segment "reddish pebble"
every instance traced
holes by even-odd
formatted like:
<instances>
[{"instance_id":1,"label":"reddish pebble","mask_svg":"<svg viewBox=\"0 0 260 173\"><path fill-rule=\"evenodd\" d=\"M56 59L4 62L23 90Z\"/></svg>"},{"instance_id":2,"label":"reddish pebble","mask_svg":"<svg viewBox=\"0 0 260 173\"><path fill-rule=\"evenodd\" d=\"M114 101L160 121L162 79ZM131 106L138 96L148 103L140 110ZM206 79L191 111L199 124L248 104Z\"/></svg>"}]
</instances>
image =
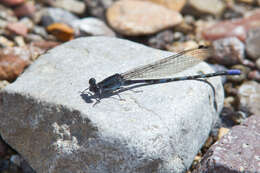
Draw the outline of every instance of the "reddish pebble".
<instances>
[{"instance_id":1,"label":"reddish pebble","mask_svg":"<svg viewBox=\"0 0 260 173\"><path fill-rule=\"evenodd\" d=\"M32 42L32 44L34 47L38 47L43 50L46 51L59 45L60 43L59 42L51 41L34 41L36 42Z\"/></svg>"},{"instance_id":2,"label":"reddish pebble","mask_svg":"<svg viewBox=\"0 0 260 173\"><path fill-rule=\"evenodd\" d=\"M22 23L16 22L18 23L9 23L7 24L7 28L9 31L18 35L26 36L28 32L28 28Z\"/></svg>"},{"instance_id":3,"label":"reddish pebble","mask_svg":"<svg viewBox=\"0 0 260 173\"><path fill-rule=\"evenodd\" d=\"M25 3L18 7L14 9L14 12L17 17L30 16L32 16L36 9L35 8L34 4L30 2L26 2L28 3Z\"/></svg>"},{"instance_id":4,"label":"reddish pebble","mask_svg":"<svg viewBox=\"0 0 260 173\"><path fill-rule=\"evenodd\" d=\"M231 20L220 22L210 27L201 33L206 40L211 40L211 41L222 38L226 37L230 37L232 36L236 37L242 41L244 42L247 36L247 32L252 29L254 29L260 27L260 10L255 10L249 15L243 18L234 20Z\"/></svg>"},{"instance_id":5,"label":"reddish pebble","mask_svg":"<svg viewBox=\"0 0 260 173\"><path fill-rule=\"evenodd\" d=\"M248 73L248 78L254 80L258 82L260 82L260 72L256 70L252 71Z\"/></svg>"},{"instance_id":6,"label":"reddish pebble","mask_svg":"<svg viewBox=\"0 0 260 173\"><path fill-rule=\"evenodd\" d=\"M207 40L213 41L219 39L227 37L236 37L242 41L244 41L246 38L246 29L242 26L238 24L240 22L236 21L233 22L229 21L223 21L225 22L220 22L208 28L203 32L202 31L202 36Z\"/></svg>"},{"instance_id":7,"label":"reddish pebble","mask_svg":"<svg viewBox=\"0 0 260 173\"><path fill-rule=\"evenodd\" d=\"M18 5L25 2L23 1L25 0L2 0L0 1L7 5L12 6Z\"/></svg>"},{"instance_id":8,"label":"reddish pebble","mask_svg":"<svg viewBox=\"0 0 260 173\"><path fill-rule=\"evenodd\" d=\"M24 69L28 64L28 62L22 59L18 56L11 54L5 54L4 52L0 52L0 80L3 80L12 81L16 79L20 73L22 73Z\"/></svg>"}]
</instances>

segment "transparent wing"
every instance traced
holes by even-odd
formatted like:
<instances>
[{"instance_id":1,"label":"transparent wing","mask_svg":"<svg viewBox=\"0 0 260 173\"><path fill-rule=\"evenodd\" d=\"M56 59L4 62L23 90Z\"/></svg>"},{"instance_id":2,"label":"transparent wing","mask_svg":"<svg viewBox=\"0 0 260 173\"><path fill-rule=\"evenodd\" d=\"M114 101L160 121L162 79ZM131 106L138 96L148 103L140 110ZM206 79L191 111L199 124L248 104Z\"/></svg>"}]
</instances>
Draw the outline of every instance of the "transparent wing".
<instances>
[{"instance_id":1,"label":"transparent wing","mask_svg":"<svg viewBox=\"0 0 260 173\"><path fill-rule=\"evenodd\" d=\"M199 63L203 60L204 60L212 54L212 49L210 48L195 48L197 49L192 49L184 51L157 61L153 63L139 67L136 68L121 74L123 78L127 80L131 79L140 78L159 78L175 74L195 65Z\"/></svg>"}]
</instances>

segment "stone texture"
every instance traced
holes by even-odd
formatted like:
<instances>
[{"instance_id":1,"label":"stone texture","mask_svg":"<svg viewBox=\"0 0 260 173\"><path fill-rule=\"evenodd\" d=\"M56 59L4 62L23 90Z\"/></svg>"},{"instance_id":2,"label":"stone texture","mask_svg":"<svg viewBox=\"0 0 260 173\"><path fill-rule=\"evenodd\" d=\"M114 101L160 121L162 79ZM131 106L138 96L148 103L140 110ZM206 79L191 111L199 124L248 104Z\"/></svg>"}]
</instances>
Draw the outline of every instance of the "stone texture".
<instances>
[{"instance_id":1,"label":"stone texture","mask_svg":"<svg viewBox=\"0 0 260 173\"><path fill-rule=\"evenodd\" d=\"M260 72L257 70L252 70L254 71L250 71L248 74L248 78L252 80L254 80L258 82L260 82Z\"/></svg>"},{"instance_id":2,"label":"stone texture","mask_svg":"<svg viewBox=\"0 0 260 173\"><path fill-rule=\"evenodd\" d=\"M22 23L18 22L14 23L8 23L7 26L7 30L8 30L13 33L19 35L26 36L28 32L28 30L27 26Z\"/></svg>"},{"instance_id":3,"label":"stone texture","mask_svg":"<svg viewBox=\"0 0 260 173\"><path fill-rule=\"evenodd\" d=\"M249 56L253 59L255 60L260 57L260 51L259 47L260 43L260 29L254 29L256 30L251 30L248 34L248 36L246 40L246 51Z\"/></svg>"},{"instance_id":4,"label":"stone texture","mask_svg":"<svg viewBox=\"0 0 260 173\"><path fill-rule=\"evenodd\" d=\"M260 11L259 9L254 11L253 11L245 16L244 18L223 21L211 26L203 31L202 34L204 38L211 41L226 37L231 37L233 36L238 38L242 41L244 42L245 41L247 36L247 32L250 30L255 29L260 27Z\"/></svg>"},{"instance_id":5,"label":"stone texture","mask_svg":"<svg viewBox=\"0 0 260 173\"><path fill-rule=\"evenodd\" d=\"M227 37L229 38L225 38L217 40L213 42L212 46L214 50L214 54L213 56L214 60L220 64L232 66L231 65L239 64L243 62L245 58L245 47L243 43L238 39L235 37Z\"/></svg>"},{"instance_id":6,"label":"stone texture","mask_svg":"<svg viewBox=\"0 0 260 173\"><path fill-rule=\"evenodd\" d=\"M19 19L19 23L22 23L23 24L27 27L29 31L33 30L33 29L35 26L34 22L28 17L23 17L20 21Z\"/></svg>"},{"instance_id":7,"label":"stone texture","mask_svg":"<svg viewBox=\"0 0 260 173\"><path fill-rule=\"evenodd\" d=\"M175 42L172 44L168 46L167 45L167 50L174 52L180 52L184 50L187 50L197 48L199 47L198 43L194 42L196 41L190 40L189 41L181 42Z\"/></svg>"},{"instance_id":8,"label":"stone texture","mask_svg":"<svg viewBox=\"0 0 260 173\"><path fill-rule=\"evenodd\" d=\"M218 16L222 14L223 10L225 9L225 5L222 1L216 0L188 0L188 5L186 10L184 11L190 14L192 13L192 14L200 16L205 14L209 14Z\"/></svg>"},{"instance_id":9,"label":"stone texture","mask_svg":"<svg viewBox=\"0 0 260 173\"><path fill-rule=\"evenodd\" d=\"M73 28L77 31L78 29L78 36L97 36L101 35L106 36L115 36L115 33L101 20L97 18L91 17L87 17L89 18L85 18L78 20L74 21L72 24Z\"/></svg>"},{"instance_id":10,"label":"stone texture","mask_svg":"<svg viewBox=\"0 0 260 173\"><path fill-rule=\"evenodd\" d=\"M84 2L77 0L49 0L49 5L50 5L57 8L62 8L73 13L78 14L83 14L85 10L86 6Z\"/></svg>"},{"instance_id":11,"label":"stone texture","mask_svg":"<svg viewBox=\"0 0 260 173\"><path fill-rule=\"evenodd\" d=\"M256 0L237 0L238 2L250 4L252 5L255 1Z\"/></svg>"},{"instance_id":12,"label":"stone texture","mask_svg":"<svg viewBox=\"0 0 260 173\"><path fill-rule=\"evenodd\" d=\"M24 3L25 0L2 0L2 4L3 3L7 5L12 6L18 5Z\"/></svg>"},{"instance_id":13,"label":"stone texture","mask_svg":"<svg viewBox=\"0 0 260 173\"><path fill-rule=\"evenodd\" d=\"M145 0L148 1L153 2L164 6L175 11L181 11L184 6L185 5L187 0Z\"/></svg>"},{"instance_id":14,"label":"stone texture","mask_svg":"<svg viewBox=\"0 0 260 173\"><path fill-rule=\"evenodd\" d=\"M24 69L28 64L28 61L27 61L23 59L19 56L12 52L8 53L7 53L3 50L1 50L0 53L0 80L5 80L12 81L16 79L18 75L22 73ZM12 49L11 47L10 49Z\"/></svg>"},{"instance_id":15,"label":"stone texture","mask_svg":"<svg viewBox=\"0 0 260 173\"><path fill-rule=\"evenodd\" d=\"M118 0L94 0L96 1L90 0L85 0L85 1L87 8L87 12L91 14L91 16L94 16L98 18L103 20L104 21L106 17L105 18L105 13L106 9L112 5L113 3L114 2Z\"/></svg>"},{"instance_id":16,"label":"stone texture","mask_svg":"<svg viewBox=\"0 0 260 173\"><path fill-rule=\"evenodd\" d=\"M83 95L79 92L88 87L88 78L95 77L99 81L112 74L125 71L134 67L152 62L173 53L154 49L128 41L109 37L89 37L74 40L50 50L33 64L13 83L4 88L0 95L0 131L4 140L21 154L38 173L45 173L98 172L137 173L152 172L177 173L184 172L191 164L196 154L207 138L210 130L214 123L223 105L223 88L219 77L208 79L212 86L200 81L182 81L159 85L152 85L133 89L140 92L124 91L119 94L123 100L117 99L116 95L103 99L93 107L95 100L88 94ZM200 72L207 73L213 71L206 63L201 63L174 76L193 74ZM214 87L216 94L213 98L212 87Z\"/></svg>"},{"instance_id":17,"label":"stone texture","mask_svg":"<svg viewBox=\"0 0 260 173\"><path fill-rule=\"evenodd\" d=\"M260 84L254 81L249 81L251 82L246 82L242 84L239 88L238 92L238 96L240 101L240 107L242 108L244 107L248 108L250 112L256 115L260 115Z\"/></svg>"},{"instance_id":18,"label":"stone texture","mask_svg":"<svg viewBox=\"0 0 260 173\"><path fill-rule=\"evenodd\" d=\"M259 71L260 69L260 57L259 57L256 62L256 66L258 69Z\"/></svg>"},{"instance_id":19,"label":"stone texture","mask_svg":"<svg viewBox=\"0 0 260 173\"><path fill-rule=\"evenodd\" d=\"M46 28L48 32L55 36L57 40L62 41L68 41L73 39L74 37L74 29L71 27L63 23L54 23L50 25Z\"/></svg>"},{"instance_id":20,"label":"stone texture","mask_svg":"<svg viewBox=\"0 0 260 173\"><path fill-rule=\"evenodd\" d=\"M8 81L4 80L0 80L0 90L7 86L9 83Z\"/></svg>"},{"instance_id":21,"label":"stone texture","mask_svg":"<svg viewBox=\"0 0 260 173\"><path fill-rule=\"evenodd\" d=\"M1 20L7 21L10 22L17 22L18 20L16 16L14 16L14 14L13 10L10 9L0 4L0 14Z\"/></svg>"},{"instance_id":22,"label":"stone texture","mask_svg":"<svg viewBox=\"0 0 260 173\"><path fill-rule=\"evenodd\" d=\"M43 10L41 20L42 23L45 27L50 25L54 23L60 23L71 24L74 20L78 20L78 17L67 11L63 9L57 8L46 8L48 9Z\"/></svg>"},{"instance_id":23,"label":"stone texture","mask_svg":"<svg viewBox=\"0 0 260 173\"><path fill-rule=\"evenodd\" d=\"M152 34L164 29L175 26L181 22L183 18L179 13L157 4L146 1L136 0L122 0L115 2L112 6L108 8L107 13L107 18L109 25L118 32L122 34L131 36L144 35Z\"/></svg>"},{"instance_id":24,"label":"stone texture","mask_svg":"<svg viewBox=\"0 0 260 173\"><path fill-rule=\"evenodd\" d=\"M11 41L6 38L7 37L0 36L0 47L13 47L14 46L14 42Z\"/></svg>"},{"instance_id":25,"label":"stone texture","mask_svg":"<svg viewBox=\"0 0 260 173\"><path fill-rule=\"evenodd\" d=\"M61 43L53 41L48 41L42 40L40 41L35 41L31 42L31 45L35 47L38 47L44 51L46 51L55 47L59 45Z\"/></svg>"},{"instance_id":26,"label":"stone texture","mask_svg":"<svg viewBox=\"0 0 260 173\"><path fill-rule=\"evenodd\" d=\"M19 17L28 16L32 16L36 10L34 3L32 1L28 1L30 2L27 2L16 8L14 10L15 15Z\"/></svg>"},{"instance_id":27,"label":"stone texture","mask_svg":"<svg viewBox=\"0 0 260 173\"><path fill-rule=\"evenodd\" d=\"M209 149L203 158L197 169L191 173L212 173L216 172L223 173L238 173L245 172L256 173L260 172L259 158L260 152L260 115L252 115L244 124L233 127L229 133L223 137Z\"/></svg>"},{"instance_id":28,"label":"stone texture","mask_svg":"<svg viewBox=\"0 0 260 173\"><path fill-rule=\"evenodd\" d=\"M165 31L160 32L155 35L156 36L151 36L148 41L148 45L154 48L161 49L163 49L164 50L168 44L172 43L174 40L174 35L173 31L169 30L165 30Z\"/></svg>"}]
</instances>

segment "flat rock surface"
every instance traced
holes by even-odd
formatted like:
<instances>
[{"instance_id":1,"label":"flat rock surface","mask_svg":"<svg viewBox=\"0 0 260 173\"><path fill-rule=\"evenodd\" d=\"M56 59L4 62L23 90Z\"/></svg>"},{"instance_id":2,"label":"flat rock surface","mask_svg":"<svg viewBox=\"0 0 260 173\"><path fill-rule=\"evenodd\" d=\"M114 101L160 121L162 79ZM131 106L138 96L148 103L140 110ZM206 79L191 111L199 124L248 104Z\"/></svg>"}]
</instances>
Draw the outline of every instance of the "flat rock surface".
<instances>
[{"instance_id":1,"label":"flat rock surface","mask_svg":"<svg viewBox=\"0 0 260 173\"><path fill-rule=\"evenodd\" d=\"M182 172L188 169L196 154L207 138L210 130L222 108L223 102L223 88L219 77L207 79L208 83L196 80L174 82L165 84L153 85L132 89L139 92L129 90L119 93L122 100L116 95L102 99L100 103L93 106L94 100L88 95L82 95L78 92L88 87L89 78L94 77L99 81L115 73L120 73L135 67L152 62L173 53L154 49L128 41L109 37L89 37L71 41L49 51L28 68L15 82L7 86L0 94L0 132L4 140L21 154L38 173L48 172L55 173L87 172L92 173L109 172L126 173L165 172L163 173ZM177 75L198 74L198 72L208 73L213 71L206 63L201 63Z\"/></svg>"}]
</instances>

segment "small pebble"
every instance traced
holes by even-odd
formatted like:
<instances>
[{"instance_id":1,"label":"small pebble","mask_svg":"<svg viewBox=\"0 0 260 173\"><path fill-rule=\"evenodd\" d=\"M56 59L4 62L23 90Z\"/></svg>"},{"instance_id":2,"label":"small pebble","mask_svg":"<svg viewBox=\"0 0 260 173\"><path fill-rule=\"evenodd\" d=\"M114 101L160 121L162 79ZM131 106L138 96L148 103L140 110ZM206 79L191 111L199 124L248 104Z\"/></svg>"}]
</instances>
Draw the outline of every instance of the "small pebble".
<instances>
[{"instance_id":1,"label":"small pebble","mask_svg":"<svg viewBox=\"0 0 260 173\"><path fill-rule=\"evenodd\" d=\"M12 155L10 159L10 161L18 166L20 166L23 159L20 157L22 156L20 156L16 154L17 155Z\"/></svg>"},{"instance_id":2,"label":"small pebble","mask_svg":"<svg viewBox=\"0 0 260 173\"><path fill-rule=\"evenodd\" d=\"M231 37L233 36L238 38L242 41L245 41L247 37L247 32L250 30L258 28L260 25L259 18L260 20L260 10L256 10L252 12L245 17L240 19L236 19L232 20L222 21L210 27L202 32L202 34L205 39L213 41L214 40L226 37Z\"/></svg>"},{"instance_id":3,"label":"small pebble","mask_svg":"<svg viewBox=\"0 0 260 173\"><path fill-rule=\"evenodd\" d=\"M180 13L171 10L167 8L157 4L146 1L136 0L120 0L115 2L112 6L108 8L107 13L107 18L109 25L115 29L118 32L124 35L133 36L153 34L159 31L167 28L172 27L182 22L182 17Z\"/></svg>"},{"instance_id":4,"label":"small pebble","mask_svg":"<svg viewBox=\"0 0 260 173\"><path fill-rule=\"evenodd\" d=\"M184 38L185 37L183 33L181 32L174 32L173 37L174 40L177 41L182 41Z\"/></svg>"},{"instance_id":5,"label":"small pebble","mask_svg":"<svg viewBox=\"0 0 260 173\"><path fill-rule=\"evenodd\" d=\"M43 13L41 19L42 24L46 27L54 23L62 23L70 25L73 21L78 20L78 17L71 13L63 9L57 8L47 8L41 13Z\"/></svg>"},{"instance_id":6,"label":"small pebble","mask_svg":"<svg viewBox=\"0 0 260 173\"><path fill-rule=\"evenodd\" d=\"M192 40L188 40L190 41L182 42L175 42L172 44L168 46L167 45L167 50L174 52L180 52L186 50L192 49L194 48L198 48L198 46L197 42L196 42Z\"/></svg>"},{"instance_id":7,"label":"small pebble","mask_svg":"<svg viewBox=\"0 0 260 173\"><path fill-rule=\"evenodd\" d=\"M178 31L183 33L188 34L193 32L194 28L193 26L189 24L184 21L182 22L178 25L176 27L175 31Z\"/></svg>"},{"instance_id":8,"label":"small pebble","mask_svg":"<svg viewBox=\"0 0 260 173\"><path fill-rule=\"evenodd\" d=\"M18 5L24 3L25 0L2 0L2 4L3 3L9 6L13 6Z\"/></svg>"},{"instance_id":9,"label":"small pebble","mask_svg":"<svg viewBox=\"0 0 260 173\"><path fill-rule=\"evenodd\" d=\"M22 23L16 22L18 23L8 23L7 25L7 29L11 32L18 35L25 36L27 35L28 31L28 29L26 25Z\"/></svg>"},{"instance_id":10,"label":"small pebble","mask_svg":"<svg viewBox=\"0 0 260 173\"><path fill-rule=\"evenodd\" d=\"M256 66L255 62L252 61L248 59L244 59L242 63L243 65L248 67L252 69L256 68Z\"/></svg>"},{"instance_id":11,"label":"small pebble","mask_svg":"<svg viewBox=\"0 0 260 173\"><path fill-rule=\"evenodd\" d=\"M44 40L40 35L29 33L31 34L27 34L27 36L25 38L26 42L40 41Z\"/></svg>"},{"instance_id":12,"label":"small pebble","mask_svg":"<svg viewBox=\"0 0 260 173\"><path fill-rule=\"evenodd\" d=\"M256 62L256 66L258 69L259 71L260 69L260 57L259 57Z\"/></svg>"},{"instance_id":13,"label":"small pebble","mask_svg":"<svg viewBox=\"0 0 260 173\"><path fill-rule=\"evenodd\" d=\"M234 105L235 99L235 98L231 96L229 96L225 98L224 101L224 106L227 107L232 107L233 103Z\"/></svg>"},{"instance_id":14,"label":"small pebble","mask_svg":"<svg viewBox=\"0 0 260 173\"><path fill-rule=\"evenodd\" d=\"M253 70L255 71L252 71L248 73L248 77L250 80L254 80L255 81L260 82L260 72L257 70Z\"/></svg>"},{"instance_id":15,"label":"small pebble","mask_svg":"<svg viewBox=\"0 0 260 173\"><path fill-rule=\"evenodd\" d=\"M223 13L223 18L226 19L231 20L229 19L242 18L247 9L245 7L238 4L232 4L234 5L227 4L227 10L226 8L224 15Z\"/></svg>"},{"instance_id":16,"label":"small pebble","mask_svg":"<svg viewBox=\"0 0 260 173\"><path fill-rule=\"evenodd\" d=\"M14 39L15 42L19 47L26 46L26 44L24 40L24 37L20 36L15 36Z\"/></svg>"},{"instance_id":17,"label":"small pebble","mask_svg":"<svg viewBox=\"0 0 260 173\"><path fill-rule=\"evenodd\" d=\"M41 40L43 41L36 41L31 43L31 45L34 45L32 46L37 47L45 51L46 51L59 45L60 44L59 42L49 41Z\"/></svg>"},{"instance_id":18,"label":"small pebble","mask_svg":"<svg viewBox=\"0 0 260 173\"><path fill-rule=\"evenodd\" d=\"M162 5L166 7L175 11L181 11L184 6L185 5L187 0L147 0L161 5Z\"/></svg>"},{"instance_id":19,"label":"small pebble","mask_svg":"<svg viewBox=\"0 0 260 173\"><path fill-rule=\"evenodd\" d=\"M6 38L7 37L0 36L0 47L13 47L14 46L14 42L11 41Z\"/></svg>"},{"instance_id":20,"label":"small pebble","mask_svg":"<svg viewBox=\"0 0 260 173\"><path fill-rule=\"evenodd\" d=\"M237 115L232 118L234 118L234 122L238 123L236 124L241 124L242 123L248 118L248 114L244 112L240 111L237 111L236 114Z\"/></svg>"},{"instance_id":21,"label":"small pebble","mask_svg":"<svg viewBox=\"0 0 260 173\"><path fill-rule=\"evenodd\" d=\"M217 0L189 0L188 6L185 12L189 13L190 14L192 13L194 15L201 16L205 14L209 14L217 16L220 16L225 8L225 4L221 1Z\"/></svg>"},{"instance_id":22,"label":"small pebble","mask_svg":"<svg viewBox=\"0 0 260 173\"><path fill-rule=\"evenodd\" d=\"M246 40L246 52L250 57L251 58L254 60L256 60L259 56L260 58L260 47L259 49L260 41L260 28L258 29L257 29L249 31L248 36Z\"/></svg>"},{"instance_id":23,"label":"small pebble","mask_svg":"<svg viewBox=\"0 0 260 173\"><path fill-rule=\"evenodd\" d=\"M208 28L204 31L202 33L203 37L207 40L211 40L212 41L223 38L228 37L236 37L243 41L246 39L246 31L244 27L236 24L229 21L223 21L225 22L221 22Z\"/></svg>"},{"instance_id":24,"label":"small pebble","mask_svg":"<svg viewBox=\"0 0 260 173\"><path fill-rule=\"evenodd\" d=\"M28 62L22 59L18 56L14 55L14 53L10 53L8 54L3 52L5 51L0 51L0 80L3 80L12 81L16 79L20 73L22 73L24 69L28 64Z\"/></svg>"},{"instance_id":25,"label":"small pebble","mask_svg":"<svg viewBox=\"0 0 260 173\"><path fill-rule=\"evenodd\" d=\"M237 88L235 88L233 84L229 82L227 83L225 83L224 86L225 91L226 95L232 96L236 96L238 91Z\"/></svg>"},{"instance_id":26,"label":"small pebble","mask_svg":"<svg viewBox=\"0 0 260 173\"><path fill-rule=\"evenodd\" d=\"M239 87L238 91L238 95L240 106L240 107L244 107L248 108L251 113L256 115L260 115L260 105L259 107L260 99L260 84L255 81L248 81L250 82L245 82Z\"/></svg>"},{"instance_id":27,"label":"small pebble","mask_svg":"<svg viewBox=\"0 0 260 173\"><path fill-rule=\"evenodd\" d=\"M21 23L25 25L27 25L25 26L29 29L27 30L32 30L33 29L35 25L31 19L27 17L24 17L18 22Z\"/></svg>"},{"instance_id":28,"label":"small pebble","mask_svg":"<svg viewBox=\"0 0 260 173\"><path fill-rule=\"evenodd\" d=\"M32 32L36 34L41 36L42 37L46 39L48 38L48 34L45 29L44 27L38 26L36 25L32 30Z\"/></svg>"},{"instance_id":29,"label":"small pebble","mask_svg":"<svg viewBox=\"0 0 260 173\"><path fill-rule=\"evenodd\" d=\"M9 81L4 80L0 80L0 90L4 88L11 83L7 82ZM3 152L6 152L3 150L3 146L1 145L4 145L0 142L1 143L0 146L1 144L0 149L0 157L3 157Z\"/></svg>"},{"instance_id":30,"label":"small pebble","mask_svg":"<svg viewBox=\"0 0 260 173\"><path fill-rule=\"evenodd\" d=\"M86 6L84 2L83 1L73 0L55 0L53 1L48 1L51 6L58 8L62 8L68 11L79 15L84 13L85 11Z\"/></svg>"},{"instance_id":31,"label":"small pebble","mask_svg":"<svg viewBox=\"0 0 260 173\"><path fill-rule=\"evenodd\" d=\"M255 1L256 0L237 0L238 2L245 3L252 5Z\"/></svg>"},{"instance_id":32,"label":"small pebble","mask_svg":"<svg viewBox=\"0 0 260 173\"><path fill-rule=\"evenodd\" d=\"M150 37L148 41L148 45L154 48L160 49L164 49L166 48L168 44L172 43L174 39L174 34L173 32L169 30L166 30L158 33L154 36Z\"/></svg>"},{"instance_id":33,"label":"small pebble","mask_svg":"<svg viewBox=\"0 0 260 173\"><path fill-rule=\"evenodd\" d=\"M218 137L218 141L219 140L230 131L230 129L222 127L222 128L219 129Z\"/></svg>"},{"instance_id":34,"label":"small pebble","mask_svg":"<svg viewBox=\"0 0 260 173\"><path fill-rule=\"evenodd\" d=\"M214 55L213 57L215 61L221 64L226 65L233 65L242 63L245 57L245 47L243 43L235 37L230 37L228 38L220 39L213 42L212 46L213 46L214 51Z\"/></svg>"},{"instance_id":35,"label":"small pebble","mask_svg":"<svg viewBox=\"0 0 260 173\"><path fill-rule=\"evenodd\" d=\"M211 26L215 25L216 21L211 20L213 21L197 20L195 20L193 25L195 26L194 31L195 29L196 40L203 40L212 41L214 40L210 40L204 36L205 31L208 31L209 28L211 28Z\"/></svg>"},{"instance_id":36,"label":"small pebble","mask_svg":"<svg viewBox=\"0 0 260 173\"><path fill-rule=\"evenodd\" d=\"M0 19L3 20L7 21L8 22L17 22L18 20L16 16L15 16L13 11L10 9L0 4Z\"/></svg>"},{"instance_id":37,"label":"small pebble","mask_svg":"<svg viewBox=\"0 0 260 173\"><path fill-rule=\"evenodd\" d=\"M4 20L1 20L0 18L0 28L3 29L7 26L8 22Z\"/></svg>"},{"instance_id":38,"label":"small pebble","mask_svg":"<svg viewBox=\"0 0 260 173\"><path fill-rule=\"evenodd\" d=\"M58 40L66 42L64 41L67 41L72 40L74 37L74 32L73 28L72 28L69 26L65 24L61 23L54 23L52 24L47 27L47 31L56 37Z\"/></svg>"},{"instance_id":39,"label":"small pebble","mask_svg":"<svg viewBox=\"0 0 260 173\"><path fill-rule=\"evenodd\" d=\"M89 13L93 16L103 20L104 21L106 19L105 12L116 0L85 0L86 5L88 13Z\"/></svg>"},{"instance_id":40,"label":"small pebble","mask_svg":"<svg viewBox=\"0 0 260 173\"><path fill-rule=\"evenodd\" d=\"M19 6L14 9L14 12L17 17L32 16L36 10L35 6L33 2L34 1L29 1L25 3L24 3L20 6Z\"/></svg>"},{"instance_id":41,"label":"small pebble","mask_svg":"<svg viewBox=\"0 0 260 173\"><path fill-rule=\"evenodd\" d=\"M214 142L214 138L211 136L209 136L204 144L203 149L205 150L206 149L207 150Z\"/></svg>"},{"instance_id":42,"label":"small pebble","mask_svg":"<svg viewBox=\"0 0 260 173\"><path fill-rule=\"evenodd\" d=\"M230 128L231 127L238 124L236 123L238 122L234 121L234 118L232 117L235 117L237 113L236 113L232 107L224 107L221 112L220 116L221 122L221 126L224 127Z\"/></svg>"},{"instance_id":43,"label":"small pebble","mask_svg":"<svg viewBox=\"0 0 260 173\"><path fill-rule=\"evenodd\" d=\"M77 20L72 23L72 27L76 30L79 30L79 32L78 36L97 36L101 35L106 36L110 36L114 37L115 35L114 31L113 31L101 20L97 18L91 17L87 17L89 18L83 18L79 20Z\"/></svg>"}]
</instances>

